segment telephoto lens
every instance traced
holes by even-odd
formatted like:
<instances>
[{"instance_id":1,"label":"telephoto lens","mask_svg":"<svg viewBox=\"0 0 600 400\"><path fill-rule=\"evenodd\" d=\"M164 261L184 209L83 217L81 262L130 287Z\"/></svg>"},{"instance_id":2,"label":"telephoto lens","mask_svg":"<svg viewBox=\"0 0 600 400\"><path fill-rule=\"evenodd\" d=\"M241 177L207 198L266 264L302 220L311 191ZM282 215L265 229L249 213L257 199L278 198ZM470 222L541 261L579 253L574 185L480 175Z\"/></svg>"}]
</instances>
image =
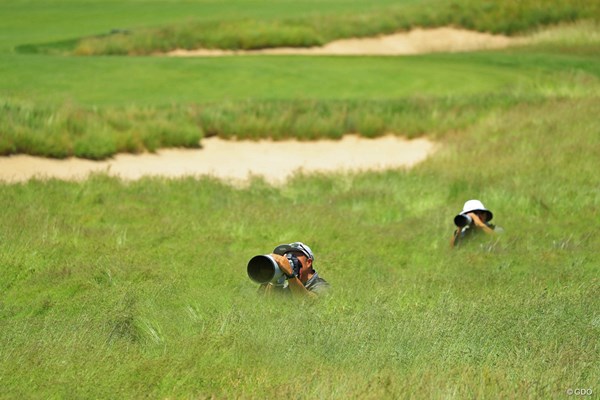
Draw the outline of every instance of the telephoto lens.
<instances>
[{"instance_id":1,"label":"telephoto lens","mask_svg":"<svg viewBox=\"0 0 600 400\"><path fill-rule=\"evenodd\" d=\"M259 284L272 283L278 285L284 285L286 277L280 269L279 266L275 260L271 255L257 255L248 261L247 272L250 279Z\"/></svg>"},{"instance_id":2,"label":"telephoto lens","mask_svg":"<svg viewBox=\"0 0 600 400\"><path fill-rule=\"evenodd\" d=\"M460 228L462 228L472 223L472 219L469 215L460 214L455 216L454 221L455 225Z\"/></svg>"}]
</instances>

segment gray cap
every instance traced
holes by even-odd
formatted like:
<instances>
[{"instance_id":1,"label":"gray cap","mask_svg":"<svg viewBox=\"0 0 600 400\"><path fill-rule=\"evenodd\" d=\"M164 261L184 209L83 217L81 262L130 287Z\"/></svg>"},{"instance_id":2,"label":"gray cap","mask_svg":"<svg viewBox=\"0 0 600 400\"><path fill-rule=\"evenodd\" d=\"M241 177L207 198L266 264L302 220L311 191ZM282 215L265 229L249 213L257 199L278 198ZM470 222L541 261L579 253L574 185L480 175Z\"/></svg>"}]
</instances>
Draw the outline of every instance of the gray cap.
<instances>
[{"instance_id":1,"label":"gray cap","mask_svg":"<svg viewBox=\"0 0 600 400\"><path fill-rule=\"evenodd\" d=\"M314 260L314 255L310 247L306 245L301 242L295 242L288 244L282 244L276 247L272 252L279 255L283 255L289 252L294 251L298 251L303 253L309 260Z\"/></svg>"}]
</instances>

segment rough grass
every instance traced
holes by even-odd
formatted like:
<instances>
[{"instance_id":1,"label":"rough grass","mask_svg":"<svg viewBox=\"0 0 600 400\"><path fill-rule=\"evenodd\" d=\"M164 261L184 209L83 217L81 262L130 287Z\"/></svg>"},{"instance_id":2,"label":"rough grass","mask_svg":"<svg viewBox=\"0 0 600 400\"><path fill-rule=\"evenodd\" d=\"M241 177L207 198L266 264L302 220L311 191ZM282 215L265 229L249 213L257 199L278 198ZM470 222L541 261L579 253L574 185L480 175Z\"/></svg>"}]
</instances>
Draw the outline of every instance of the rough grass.
<instances>
[{"instance_id":1,"label":"rough grass","mask_svg":"<svg viewBox=\"0 0 600 400\"><path fill-rule=\"evenodd\" d=\"M293 18L284 15L268 19L256 19L252 18L209 21L180 22L162 27L120 31L111 34L84 38L70 42L66 41L38 45L32 44L19 48L23 51L36 52L61 52L71 48L73 55L137 55L164 52L178 48L190 49L201 48L240 49L244 50L277 47L307 47L321 45L340 38L373 36L407 30L414 26L424 27L455 26L485 32L512 35L555 24L572 22L584 19L598 20L600 16L600 7L597 2L582 2L575 0L558 0L542 3L536 0L491 2L468 0L440 1L433 0L416 3L409 2L393 7L380 7L367 11L362 10L353 11L351 7L345 12L329 13L316 9L312 15Z\"/></svg>"},{"instance_id":2,"label":"rough grass","mask_svg":"<svg viewBox=\"0 0 600 400\"><path fill-rule=\"evenodd\" d=\"M6 155L22 153L57 158L73 156L90 159L104 159L120 152L137 153L144 151L153 151L162 147L182 147L199 148L202 131L198 124L199 114L192 107L137 107L98 109L67 104L57 107L33 105L29 103L5 101L0 107L4 116L0 121L0 155Z\"/></svg>"},{"instance_id":3,"label":"rough grass","mask_svg":"<svg viewBox=\"0 0 600 400\"><path fill-rule=\"evenodd\" d=\"M228 139L248 139L255 140L263 138L313 140L322 138L337 139L348 133L357 133L366 137L376 137L391 133L395 133L410 138L425 135L435 137L468 127L493 112L506 109L517 104L544 102L548 97L522 94L513 96L485 95L468 97L424 98L411 98L392 101L247 101L210 103L198 106L163 108L150 107L110 108L100 109L69 105L58 108L40 108L23 103L5 102L4 107L4 118L0 125L4 132L0 140L0 155L27 154L57 158L76 157L100 160L121 152L136 153L167 147L200 147L201 137L216 136Z\"/></svg>"},{"instance_id":4,"label":"rough grass","mask_svg":"<svg viewBox=\"0 0 600 400\"><path fill-rule=\"evenodd\" d=\"M597 159L600 141L596 99L565 99L539 104L526 104L492 114L469 129L447 138L436 156L414 170L329 176L297 176L281 190L256 179L249 188L237 189L211 179L147 179L129 184L99 175L80 184L52 180L0 186L0 206L4 211L0 227L0 291L0 376L4 397L93 398L285 398L560 398L571 388L594 388L599 374L597 337L600 330L598 265L600 197L597 188ZM245 262L254 255L270 251L278 243L301 239L310 244L316 253L316 269L333 284L333 295L314 304L258 297L255 286L245 275ZM494 212L496 223L506 228L503 236L450 251L449 241L454 213L471 197L481 198Z\"/></svg>"}]
</instances>

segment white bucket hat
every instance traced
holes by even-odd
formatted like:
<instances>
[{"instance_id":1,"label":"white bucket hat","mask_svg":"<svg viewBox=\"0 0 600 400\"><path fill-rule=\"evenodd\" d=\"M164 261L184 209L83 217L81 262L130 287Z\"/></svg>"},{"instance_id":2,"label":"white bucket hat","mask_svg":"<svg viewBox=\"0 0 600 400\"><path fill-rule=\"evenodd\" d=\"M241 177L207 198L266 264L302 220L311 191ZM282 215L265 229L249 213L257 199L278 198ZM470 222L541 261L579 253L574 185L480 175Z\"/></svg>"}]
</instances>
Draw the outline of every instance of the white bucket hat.
<instances>
[{"instance_id":1,"label":"white bucket hat","mask_svg":"<svg viewBox=\"0 0 600 400\"><path fill-rule=\"evenodd\" d=\"M465 215L471 212L477 211L481 211L486 212L488 216L487 221L491 221L493 217L493 213L485 207L481 201L474 199L465 202L463 209L460 215Z\"/></svg>"}]
</instances>

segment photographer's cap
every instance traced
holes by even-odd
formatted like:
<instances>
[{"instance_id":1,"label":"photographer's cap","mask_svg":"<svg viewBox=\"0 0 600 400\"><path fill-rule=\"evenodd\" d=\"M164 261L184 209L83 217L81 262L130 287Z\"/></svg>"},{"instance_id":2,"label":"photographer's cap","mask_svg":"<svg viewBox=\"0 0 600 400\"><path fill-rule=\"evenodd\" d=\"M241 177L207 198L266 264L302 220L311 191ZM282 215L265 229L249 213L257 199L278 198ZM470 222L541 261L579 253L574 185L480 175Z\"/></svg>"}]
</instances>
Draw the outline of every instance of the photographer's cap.
<instances>
[{"instance_id":1,"label":"photographer's cap","mask_svg":"<svg viewBox=\"0 0 600 400\"><path fill-rule=\"evenodd\" d=\"M276 247L272 252L279 255L284 255L289 252L294 251L298 251L304 254L309 260L314 260L314 256L312 251L309 246L306 245L301 242L295 242L288 244L282 244Z\"/></svg>"},{"instance_id":2,"label":"photographer's cap","mask_svg":"<svg viewBox=\"0 0 600 400\"><path fill-rule=\"evenodd\" d=\"M491 221L493 217L493 213L485 207L481 201L474 199L473 200L469 200L464 204L463 209L460 215L465 215L471 212L478 211L482 211L487 213L488 215L487 221Z\"/></svg>"}]
</instances>

